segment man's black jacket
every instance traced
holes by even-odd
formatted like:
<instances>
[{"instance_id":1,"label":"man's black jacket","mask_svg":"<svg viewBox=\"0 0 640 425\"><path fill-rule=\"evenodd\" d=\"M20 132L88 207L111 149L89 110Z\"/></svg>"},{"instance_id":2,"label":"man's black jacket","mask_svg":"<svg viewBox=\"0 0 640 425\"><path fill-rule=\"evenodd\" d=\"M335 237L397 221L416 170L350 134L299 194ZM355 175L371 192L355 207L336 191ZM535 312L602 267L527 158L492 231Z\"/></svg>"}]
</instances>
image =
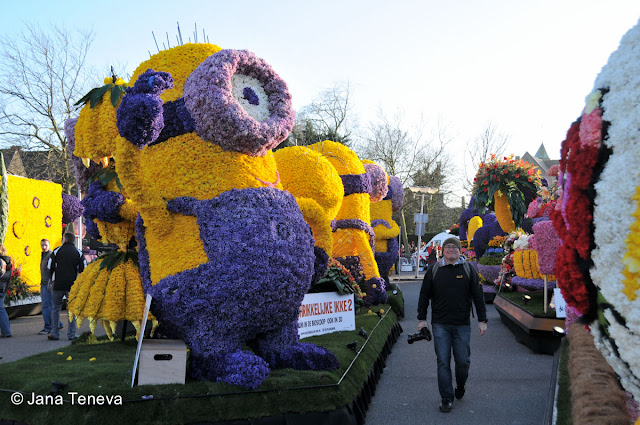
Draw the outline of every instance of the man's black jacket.
<instances>
[{"instance_id":1,"label":"man's black jacket","mask_svg":"<svg viewBox=\"0 0 640 425\"><path fill-rule=\"evenodd\" d=\"M467 267L471 271L469 278L465 271L464 260L452 265L446 265L443 258L438 262L439 266L434 281L432 271L434 264L430 265L425 274L418 304L418 320L426 320L429 303L432 303L432 323L456 325L470 325L471 301L474 301L479 322L486 322L486 310L483 292L479 282L477 272L473 266Z\"/></svg>"},{"instance_id":2,"label":"man's black jacket","mask_svg":"<svg viewBox=\"0 0 640 425\"><path fill-rule=\"evenodd\" d=\"M53 285L53 290L60 291L69 291L79 273L83 272L86 263L82 254L71 242L66 242L62 245L54 250L49 260L49 269L52 277Z\"/></svg>"}]
</instances>

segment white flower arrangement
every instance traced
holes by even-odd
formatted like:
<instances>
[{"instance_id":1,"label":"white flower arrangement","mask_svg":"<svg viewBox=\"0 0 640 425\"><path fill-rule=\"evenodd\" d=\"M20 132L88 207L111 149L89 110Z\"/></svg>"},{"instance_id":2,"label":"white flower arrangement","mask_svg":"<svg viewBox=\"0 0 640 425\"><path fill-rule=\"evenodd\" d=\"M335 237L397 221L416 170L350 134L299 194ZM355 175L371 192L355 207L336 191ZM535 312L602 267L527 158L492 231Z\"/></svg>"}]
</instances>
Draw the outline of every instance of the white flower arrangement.
<instances>
[{"instance_id":1,"label":"white flower arrangement","mask_svg":"<svg viewBox=\"0 0 640 425\"><path fill-rule=\"evenodd\" d=\"M269 118L270 114L268 97L260 82L256 78L237 73L231 76L232 91L232 95L245 111L250 116L260 123ZM244 91L248 88L257 97L257 101L252 101Z\"/></svg>"},{"instance_id":2,"label":"white flower arrangement","mask_svg":"<svg viewBox=\"0 0 640 425\"><path fill-rule=\"evenodd\" d=\"M612 54L596 80L594 89L608 89L602 99L603 120L610 123L603 142L612 152L595 186L596 194L594 205L594 239L596 247L591 254L594 265L590 272L592 280L606 300L626 320L626 327L619 323L609 309L604 312L609 324L608 328L609 337L599 332L597 322L592 327L596 345L619 376L623 387L634 395L635 399L640 399L640 350L640 292L624 294L623 258L627 252L626 239L635 220L633 214L638 207L633 197L640 182L638 167L640 163L640 54L640 22L625 34L618 49ZM586 109L592 109L596 98L592 94L586 98ZM612 340L617 349L613 349Z\"/></svg>"},{"instance_id":3,"label":"white flower arrangement","mask_svg":"<svg viewBox=\"0 0 640 425\"><path fill-rule=\"evenodd\" d=\"M514 241L513 246L514 250L515 249L525 250L529 248L529 239L531 235L521 235L518 239Z\"/></svg>"}]
</instances>

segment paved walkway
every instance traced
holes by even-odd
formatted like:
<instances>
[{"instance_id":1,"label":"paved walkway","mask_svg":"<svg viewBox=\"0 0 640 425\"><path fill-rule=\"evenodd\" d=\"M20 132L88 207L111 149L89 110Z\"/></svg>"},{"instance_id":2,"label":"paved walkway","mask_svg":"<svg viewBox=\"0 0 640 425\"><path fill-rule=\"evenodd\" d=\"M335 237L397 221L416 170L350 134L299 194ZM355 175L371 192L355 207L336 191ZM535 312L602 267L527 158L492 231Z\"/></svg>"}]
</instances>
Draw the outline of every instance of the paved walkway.
<instances>
[{"instance_id":1,"label":"paved walkway","mask_svg":"<svg viewBox=\"0 0 640 425\"><path fill-rule=\"evenodd\" d=\"M531 425L543 425L547 400L551 383L553 356L534 354L525 346L518 343L512 333L502 324L498 313L492 304L487 305L488 333L482 337L477 333L477 322L472 318L471 365L466 394L462 400L455 400L451 413L441 413L438 408L440 400L437 385L436 360L432 342L419 341L411 345L407 344L407 334L417 332L417 304L422 279L413 280L414 273L402 273L401 277L395 276L392 280L397 279L405 298L405 318L400 322L404 331L386 361L387 366L379 382L366 419L366 425L400 424L413 425L444 424L504 425L508 424Z\"/></svg>"}]
</instances>

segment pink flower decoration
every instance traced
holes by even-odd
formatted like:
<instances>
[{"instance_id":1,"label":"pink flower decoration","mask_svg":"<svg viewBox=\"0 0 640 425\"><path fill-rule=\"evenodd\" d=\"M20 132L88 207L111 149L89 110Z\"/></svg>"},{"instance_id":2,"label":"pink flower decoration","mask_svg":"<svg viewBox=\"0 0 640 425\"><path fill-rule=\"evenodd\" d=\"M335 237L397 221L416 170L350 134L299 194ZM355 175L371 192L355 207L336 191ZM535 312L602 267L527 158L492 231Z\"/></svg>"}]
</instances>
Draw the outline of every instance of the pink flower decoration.
<instances>
[{"instance_id":1,"label":"pink flower decoration","mask_svg":"<svg viewBox=\"0 0 640 425\"><path fill-rule=\"evenodd\" d=\"M580 142L583 146L594 145L597 147L600 146L602 135L602 110L599 108L595 108L592 112L586 115L583 115L580 126L579 135Z\"/></svg>"},{"instance_id":2,"label":"pink flower decoration","mask_svg":"<svg viewBox=\"0 0 640 425\"><path fill-rule=\"evenodd\" d=\"M555 230L552 221L548 220L539 222L533 225L533 229L535 236L535 242L538 255L538 265L541 274L553 274L554 272L556 252L560 244L560 239Z\"/></svg>"}]
</instances>

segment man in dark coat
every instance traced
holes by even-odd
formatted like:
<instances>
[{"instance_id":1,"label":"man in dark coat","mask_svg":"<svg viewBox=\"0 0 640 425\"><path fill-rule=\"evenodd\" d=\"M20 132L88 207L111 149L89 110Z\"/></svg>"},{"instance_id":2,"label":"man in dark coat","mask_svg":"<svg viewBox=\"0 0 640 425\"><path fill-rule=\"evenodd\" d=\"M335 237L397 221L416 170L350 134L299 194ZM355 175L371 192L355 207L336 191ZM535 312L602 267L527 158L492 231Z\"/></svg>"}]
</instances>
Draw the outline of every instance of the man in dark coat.
<instances>
[{"instance_id":1,"label":"man in dark coat","mask_svg":"<svg viewBox=\"0 0 640 425\"><path fill-rule=\"evenodd\" d=\"M475 305L478 318L480 335L485 335L487 328L486 310L483 293L479 283L477 271L461 257L461 245L459 239L452 237L444 241L443 258L436 263L429 266L425 274L418 304L418 331L428 326L426 319L430 300L432 307L432 323L434 344L437 360L438 385L441 398L440 411L450 413L454 397L460 399L464 396L470 363L470 324L471 300ZM450 363L452 351L455 362L455 377L457 386L454 393Z\"/></svg>"},{"instance_id":2,"label":"man in dark coat","mask_svg":"<svg viewBox=\"0 0 640 425\"><path fill-rule=\"evenodd\" d=\"M63 245L55 249L49 259L49 268L53 284L52 293L52 301L51 324L58 324L60 319L60 313L63 303L64 296L68 298L68 294L79 273L83 271L86 265L85 259L80 250L75 247L73 242L75 238L72 233L65 233ZM74 316L73 320L69 320L67 336L70 341L77 337L76 332L76 321ZM51 340L59 340L59 328L53 325L51 331L48 337Z\"/></svg>"}]
</instances>

